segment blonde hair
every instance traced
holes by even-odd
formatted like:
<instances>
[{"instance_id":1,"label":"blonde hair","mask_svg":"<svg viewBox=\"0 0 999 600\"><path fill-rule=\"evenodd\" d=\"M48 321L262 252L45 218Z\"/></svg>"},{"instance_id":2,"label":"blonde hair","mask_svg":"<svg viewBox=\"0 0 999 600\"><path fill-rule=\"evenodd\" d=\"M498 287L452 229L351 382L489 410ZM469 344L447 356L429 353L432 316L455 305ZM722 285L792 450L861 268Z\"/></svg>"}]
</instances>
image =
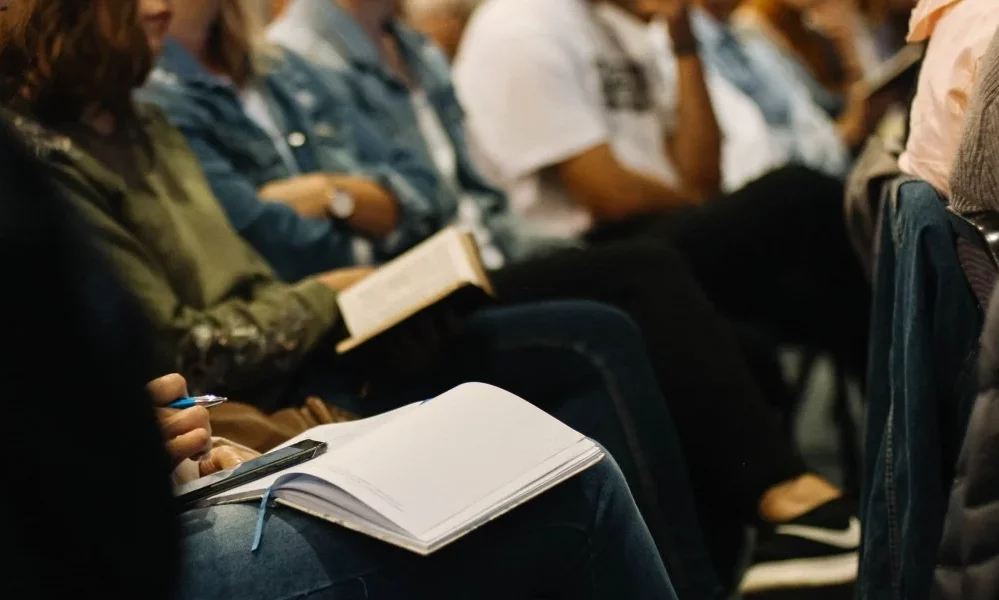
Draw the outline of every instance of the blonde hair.
<instances>
[{"instance_id":1,"label":"blonde hair","mask_svg":"<svg viewBox=\"0 0 999 600\"><path fill-rule=\"evenodd\" d=\"M265 34L265 20L259 11L253 10L242 0L222 0L220 16L209 35L208 44L209 57L240 87L260 76L267 71L271 59L275 56L276 48L267 41Z\"/></svg>"}]
</instances>

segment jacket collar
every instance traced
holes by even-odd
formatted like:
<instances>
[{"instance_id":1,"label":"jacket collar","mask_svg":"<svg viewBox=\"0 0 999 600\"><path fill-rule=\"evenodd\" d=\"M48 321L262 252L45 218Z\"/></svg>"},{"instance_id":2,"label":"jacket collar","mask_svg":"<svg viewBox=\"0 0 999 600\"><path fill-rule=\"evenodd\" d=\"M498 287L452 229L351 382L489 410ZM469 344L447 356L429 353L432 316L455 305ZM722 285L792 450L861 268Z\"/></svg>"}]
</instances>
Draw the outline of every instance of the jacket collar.
<instances>
[{"instance_id":1,"label":"jacket collar","mask_svg":"<svg viewBox=\"0 0 999 600\"><path fill-rule=\"evenodd\" d=\"M225 79L214 75L204 68L195 56L174 39L168 37L165 42L162 54L157 62L157 66L152 75L155 79L171 79L176 83L188 85L200 85L211 88L221 88L232 89L232 84Z\"/></svg>"},{"instance_id":2,"label":"jacket collar","mask_svg":"<svg viewBox=\"0 0 999 600\"><path fill-rule=\"evenodd\" d=\"M288 8L284 18L290 23L310 30L319 38L331 44L343 59L355 67L378 71L386 75L390 75L377 48L353 16L346 11L334 0L297 0ZM387 25L388 32L396 38L403 58L421 82L425 81L423 70L423 61L419 59L426 43L419 33L406 27L393 18Z\"/></svg>"}]
</instances>

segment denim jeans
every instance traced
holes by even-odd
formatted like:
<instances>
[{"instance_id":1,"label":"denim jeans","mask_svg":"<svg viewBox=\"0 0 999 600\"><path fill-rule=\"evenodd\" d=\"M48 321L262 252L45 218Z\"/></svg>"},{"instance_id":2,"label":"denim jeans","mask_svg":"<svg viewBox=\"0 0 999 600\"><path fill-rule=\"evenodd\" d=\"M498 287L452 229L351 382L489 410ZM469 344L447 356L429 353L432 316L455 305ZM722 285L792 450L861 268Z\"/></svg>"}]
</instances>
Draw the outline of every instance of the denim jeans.
<instances>
[{"instance_id":1,"label":"denim jeans","mask_svg":"<svg viewBox=\"0 0 999 600\"><path fill-rule=\"evenodd\" d=\"M483 310L465 320L462 331L436 366L415 377L386 376L375 388L380 390L352 406L373 414L410 402L432 397L463 382L478 381L493 384L526 399L582 433L600 442L617 460L681 597L723 598L722 586L708 555L698 523L684 461L671 416L646 355L640 331L624 313L600 304L577 300L517 305L509 308Z\"/></svg>"},{"instance_id":2,"label":"denim jeans","mask_svg":"<svg viewBox=\"0 0 999 600\"><path fill-rule=\"evenodd\" d=\"M231 505L190 511L180 517L184 540L181 598L237 598L243 600L277 600L287 598L343 600L361 599L440 598L498 599L531 598L675 600L676 596L651 537L612 458L608 459L427 558L286 508L275 508L268 512L263 541L257 552L250 552L258 510L255 505Z\"/></svg>"},{"instance_id":3,"label":"denim jeans","mask_svg":"<svg viewBox=\"0 0 999 600\"><path fill-rule=\"evenodd\" d=\"M967 411L975 393L974 368L983 316L961 267L943 199L924 181L903 182L883 207L879 249L876 265L868 390L867 431L861 513L864 525L859 577L859 597L863 600L899 599L920 600L928 597L957 456L966 425Z\"/></svg>"}]
</instances>

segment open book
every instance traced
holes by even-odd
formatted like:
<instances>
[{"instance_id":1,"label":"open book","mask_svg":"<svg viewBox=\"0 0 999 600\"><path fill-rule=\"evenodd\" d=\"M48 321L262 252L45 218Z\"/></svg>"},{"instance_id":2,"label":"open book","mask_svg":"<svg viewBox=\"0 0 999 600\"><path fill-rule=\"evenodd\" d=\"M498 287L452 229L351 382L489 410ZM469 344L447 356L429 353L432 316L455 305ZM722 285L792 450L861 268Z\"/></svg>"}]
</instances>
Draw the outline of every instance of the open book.
<instances>
[{"instance_id":1,"label":"open book","mask_svg":"<svg viewBox=\"0 0 999 600\"><path fill-rule=\"evenodd\" d=\"M423 555L428 555L602 460L603 452L594 442L515 395L487 384L467 383L433 399L360 421L316 427L284 445L307 439L328 443L327 453L307 462L206 500L207 505L261 499L268 487L277 502Z\"/></svg>"},{"instance_id":2,"label":"open book","mask_svg":"<svg viewBox=\"0 0 999 600\"><path fill-rule=\"evenodd\" d=\"M478 248L471 234L449 227L385 265L358 283L340 293L338 303L350 337L337 345L337 353L346 353L422 311L448 298L462 296L480 297L493 294L491 285L479 257Z\"/></svg>"}]
</instances>

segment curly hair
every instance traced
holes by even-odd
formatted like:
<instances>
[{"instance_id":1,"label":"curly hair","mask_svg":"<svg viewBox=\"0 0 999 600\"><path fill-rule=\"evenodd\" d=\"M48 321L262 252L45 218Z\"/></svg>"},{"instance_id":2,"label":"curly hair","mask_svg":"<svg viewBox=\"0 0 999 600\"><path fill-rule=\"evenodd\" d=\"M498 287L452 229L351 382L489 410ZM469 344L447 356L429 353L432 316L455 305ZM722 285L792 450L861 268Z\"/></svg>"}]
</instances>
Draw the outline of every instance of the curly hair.
<instances>
[{"instance_id":1,"label":"curly hair","mask_svg":"<svg viewBox=\"0 0 999 600\"><path fill-rule=\"evenodd\" d=\"M17 0L0 18L0 103L25 111L48 124L80 121L89 111L104 109L119 114L131 112L131 92L143 83L155 62L146 35L140 24L137 0Z\"/></svg>"}]
</instances>

